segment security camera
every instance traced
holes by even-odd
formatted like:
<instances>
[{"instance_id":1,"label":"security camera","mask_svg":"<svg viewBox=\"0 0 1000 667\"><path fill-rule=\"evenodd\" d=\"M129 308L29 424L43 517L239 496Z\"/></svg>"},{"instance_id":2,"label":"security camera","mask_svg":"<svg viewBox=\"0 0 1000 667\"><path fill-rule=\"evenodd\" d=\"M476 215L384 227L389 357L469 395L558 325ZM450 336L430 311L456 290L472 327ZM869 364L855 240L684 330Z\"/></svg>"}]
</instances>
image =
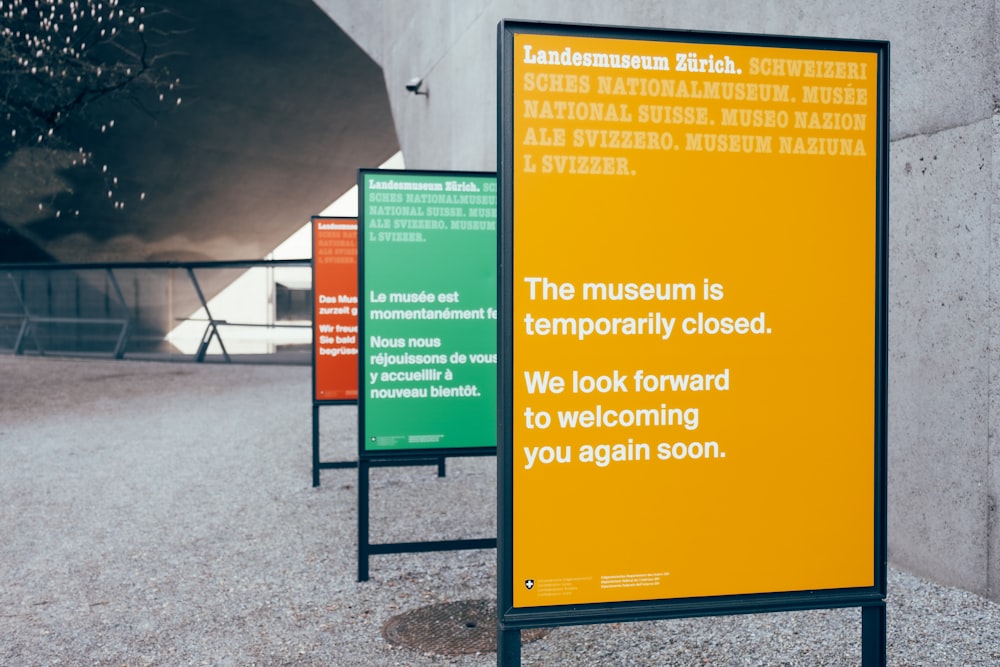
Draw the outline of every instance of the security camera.
<instances>
[{"instance_id":1,"label":"security camera","mask_svg":"<svg viewBox=\"0 0 1000 667\"><path fill-rule=\"evenodd\" d=\"M409 92L413 93L417 93L422 83L422 79L418 77L414 77L409 80L406 84L406 88Z\"/></svg>"}]
</instances>

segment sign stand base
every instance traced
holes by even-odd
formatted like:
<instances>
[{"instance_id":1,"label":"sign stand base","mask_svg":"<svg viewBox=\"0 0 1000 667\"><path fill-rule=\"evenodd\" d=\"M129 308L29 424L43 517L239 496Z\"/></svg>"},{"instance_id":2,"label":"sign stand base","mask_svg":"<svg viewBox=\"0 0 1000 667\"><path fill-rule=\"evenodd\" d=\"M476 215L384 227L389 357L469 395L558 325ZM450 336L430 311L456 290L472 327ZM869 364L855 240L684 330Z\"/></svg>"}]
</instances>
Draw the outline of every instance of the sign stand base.
<instances>
[{"instance_id":1,"label":"sign stand base","mask_svg":"<svg viewBox=\"0 0 1000 667\"><path fill-rule=\"evenodd\" d=\"M361 459L357 465L359 474L358 487L358 581L367 581L369 577L369 564L370 556L378 554L409 553L473 549L485 549L496 548L497 542L496 538L426 541L374 544L370 544L370 468L375 467L386 467L438 465L438 477L445 477L445 456L434 458L394 459Z\"/></svg>"},{"instance_id":2,"label":"sign stand base","mask_svg":"<svg viewBox=\"0 0 1000 667\"><path fill-rule=\"evenodd\" d=\"M880 604L861 606L862 620L862 636L861 667L887 667L886 626L886 608L883 600ZM498 618L497 623L497 667L521 667L521 635L519 627L509 628Z\"/></svg>"}]
</instances>

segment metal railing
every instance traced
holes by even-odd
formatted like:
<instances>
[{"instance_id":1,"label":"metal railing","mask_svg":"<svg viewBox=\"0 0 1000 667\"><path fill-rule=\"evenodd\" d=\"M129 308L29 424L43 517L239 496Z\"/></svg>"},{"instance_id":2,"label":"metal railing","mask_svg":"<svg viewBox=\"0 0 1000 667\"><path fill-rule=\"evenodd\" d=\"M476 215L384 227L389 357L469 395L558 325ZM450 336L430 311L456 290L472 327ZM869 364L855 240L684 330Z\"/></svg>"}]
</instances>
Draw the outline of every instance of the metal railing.
<instances>
[{"instance_id":1,"label":"metal railing","mask_svg":"<svg viewBox=\"0 0 1000 667\"><path fill-rule=\"evenodd\" d=\"M0 264L0 350L16 355L107 356L112 358L242 361L267 361L300 364L311 363L311 306L282 314L275 292L284 284L292 284L299 293L309 292L298 302L311 304L311 259L178 262L55 263Z\"/></svg>"}]
</instances>

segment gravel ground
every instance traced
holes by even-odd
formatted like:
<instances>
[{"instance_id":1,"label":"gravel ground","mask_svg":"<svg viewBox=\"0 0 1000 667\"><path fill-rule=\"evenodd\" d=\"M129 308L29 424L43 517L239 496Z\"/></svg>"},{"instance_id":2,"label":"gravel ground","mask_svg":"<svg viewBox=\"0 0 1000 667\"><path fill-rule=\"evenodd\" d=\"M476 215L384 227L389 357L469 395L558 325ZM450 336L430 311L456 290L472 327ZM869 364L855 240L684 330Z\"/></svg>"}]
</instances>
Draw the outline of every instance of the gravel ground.
<instances>
[{"instance_id":1,"label":"gravel ground","mask_svg":"<svg viewBox=\"0 0 1000 667\"><path fill-rule=\"evenodd\" d=\"M311 487L311 371L308 367L169 363L0 356L0 666L80 665L353 666L496 665L496 653L450 656L391 645L383 637L382 626L402 613L442 603L496 599L494 549L372 556L370 581L357 583L356 529L357 470L323 470L321 487ZM523 666L655 666L860 665L860 610L848 609L558 628L521 648ZM447 476L439 479L433 467L382 468L372 471L372 542L495 537L495 458L448 459ZM888 664L900 666L1000 665L1000 604L890 569L888 605ZM322 460L355 459L356 409L348 405L322 408Z\"/></svg>"}]
</instances>

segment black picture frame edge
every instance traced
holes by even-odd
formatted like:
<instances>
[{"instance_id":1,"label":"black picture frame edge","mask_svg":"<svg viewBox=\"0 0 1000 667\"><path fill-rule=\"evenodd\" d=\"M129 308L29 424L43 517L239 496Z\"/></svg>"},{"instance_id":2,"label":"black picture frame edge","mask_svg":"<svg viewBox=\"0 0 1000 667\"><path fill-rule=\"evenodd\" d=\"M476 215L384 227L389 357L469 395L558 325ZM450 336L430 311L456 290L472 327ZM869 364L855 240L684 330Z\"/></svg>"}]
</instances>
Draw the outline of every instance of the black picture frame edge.
<instances>
[{"instance_id":1,"label":"black picture frame edge","mask_svg":"<svg viewBox=\"0 0 1000 667\"><path fill-rule=\"evenodd\" d=\"M889 41L877 40L609 26L502 19L497 26L497 79L498 269L498 395L497 480L498 487L497 582L497 610L498 630L568 625L848 607L884 607L887 590L887 465L888 265L889 137L888 133ZM507 398L513 378L512 358L513 322L506 316L513 304L513 277L510 273L513 260L513 137L504 129L513 126L513 42L515 33L734 45L875 53L878 59L876 191L875 233L876 237L874 362L875 402L874 439L874 584L870 587L741 594L731 596L665 599L557 606L514 608L513 603L512 507L513 493L513 455L508 426L513 415Z\"/></svg>"}]
</instances>

